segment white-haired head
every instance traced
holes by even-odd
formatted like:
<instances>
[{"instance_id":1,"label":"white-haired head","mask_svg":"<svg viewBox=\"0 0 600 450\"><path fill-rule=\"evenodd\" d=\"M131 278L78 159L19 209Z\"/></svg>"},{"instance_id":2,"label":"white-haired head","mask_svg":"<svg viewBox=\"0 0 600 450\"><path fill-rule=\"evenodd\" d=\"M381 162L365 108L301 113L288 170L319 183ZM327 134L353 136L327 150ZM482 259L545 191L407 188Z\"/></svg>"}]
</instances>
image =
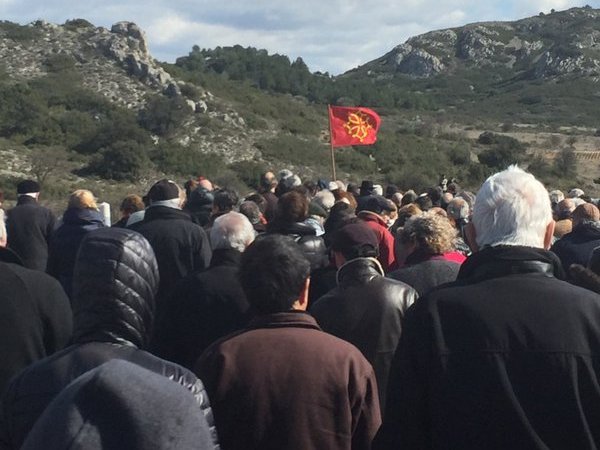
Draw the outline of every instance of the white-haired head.
<instances>
[{"instance_id":1,"label":"white-haired head","mask_svg":"<svg viewBox=\"0 0 600 450\"><path fill-rule=\"evenodd\" d=\"M213 250L222 249L234 249L243 252L253 241L255 237L255 232L252 225L246 216L240 213L234 212L230 212L220 216L215 220L210 232L210 237L211 245Z\"/></svg>"},{"instance_id":2,"label":"white-haired head","mask_svg":"<svg viewBox=\"0 0 600 450\"><path fill-rule=\"evenodd\" d=\"M550 201L547 191L541 183L532 175L515 166L510 166L507 170L494 174L485 181L477 194L472 219L475 228L477 245L481 248L486 246L509 245L520 245L541 248L546 246L547 229L552 220L552 215Z\"/></svg>"}]
</instances>

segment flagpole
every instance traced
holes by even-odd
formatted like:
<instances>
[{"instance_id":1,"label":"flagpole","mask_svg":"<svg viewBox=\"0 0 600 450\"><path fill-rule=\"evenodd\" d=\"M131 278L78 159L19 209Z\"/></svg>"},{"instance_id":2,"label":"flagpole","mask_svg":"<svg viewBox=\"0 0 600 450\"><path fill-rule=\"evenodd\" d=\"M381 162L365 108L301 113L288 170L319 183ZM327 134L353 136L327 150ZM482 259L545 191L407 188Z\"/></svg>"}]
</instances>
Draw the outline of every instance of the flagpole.
<instances>
[{"instance_id":1,"label":"flagpole","mask_svg":"<svg viewBox=\"0 0 600 450\"><path fill-rule=\"evenodd\" d=\"M330 140L331 164L332 162L332 181L336 181L336 170L335 159L333 141L332 127L331 118L331 112L330 105L328 105L328 118L329 122Z\"/></svg>"}]
</instances>

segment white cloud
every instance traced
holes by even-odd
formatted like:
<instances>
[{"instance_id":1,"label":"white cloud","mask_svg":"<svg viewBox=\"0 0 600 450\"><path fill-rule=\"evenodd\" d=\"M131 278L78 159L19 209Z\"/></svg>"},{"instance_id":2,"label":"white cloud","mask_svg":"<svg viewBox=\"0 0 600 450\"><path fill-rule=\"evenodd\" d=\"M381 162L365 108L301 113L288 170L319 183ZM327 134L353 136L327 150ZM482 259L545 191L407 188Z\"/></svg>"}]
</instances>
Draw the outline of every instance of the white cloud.
<instances>
[{"instance_id":1,"label":"white cloud","mask_svg":"<svg viewBox=\"0 0 600 450\"><path fill-rule=\"evenodd\" d=\"M292 59L301 55L311 69L339 73L378 57L412 36L436 29L458 26L473 22L495 20L513 20L553 9L560 10L581 4L570 0L532 0L528 2L513 0L491 0L484 2L477 0L307 0L296 2L284 2L280 0L230 0L226 1L204 0L132 0L125 2L114 0L91 0L76 2L62 0L0 0L0 11L5 19L25 23L40 18L60 23L75 17L82 17L97 25L109 26L116 21L127 20L135 22L146 31L151 51L159 59L171 60L188 53L194 44L208 48L238 44L266 49L273 53L287 54ZM600 5L600 0L587 2L596 7Z\"/></svg>"}]
</instances>

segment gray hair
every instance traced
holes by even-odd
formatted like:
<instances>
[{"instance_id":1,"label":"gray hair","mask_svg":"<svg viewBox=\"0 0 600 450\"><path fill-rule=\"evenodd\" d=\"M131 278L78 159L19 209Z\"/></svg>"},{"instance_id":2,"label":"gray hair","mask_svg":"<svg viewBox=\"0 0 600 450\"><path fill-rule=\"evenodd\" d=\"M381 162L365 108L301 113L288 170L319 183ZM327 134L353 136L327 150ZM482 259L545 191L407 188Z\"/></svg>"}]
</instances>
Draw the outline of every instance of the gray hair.
<instances>
[{"instance_id":1,"label":"gray hair","mask_svg":"<svg viewBox=\"0 0 600 450\"><path fill-rule=\"evenodd\" d=\"M243 214L235 212L230 212L219 217L215 220L210 232L210 237L211 245L213 250L222 249L233 249L242 252L254 241L255 233L251 223Z\"/></svg>"},{"instance_id":2,"label":"gray hair","mask_svg":"<svg viewBox=\"0 0 600 450\"><path fill-rule=\"evenodd\" d=\"M327 190L323 190L318 192L315 196L313 200L327 212L332 208L335 203L335 197L331 191Z\"/></svg>"},{"instance_id":3,"label":"gray hair","mask_svg":"<svg viewBox=\"0 0 600 450\"><path fill-rule=\"evenodd\" d=\"M252 201L244 201L239 208L239 212L248 218L252 225L260 223L261 212L258 205Z\"/></svg>"},{"instance_id":4,"label":"gray hair","mask_svg":"<svg viewBox=\"0 0 600 450\"><path fill-rule=\"evenodd\" d=\"M524 171L516 166L510 166L507 170L494 174L485 181L477 194L472 219L476 233L476 240L479 247L503 245L520 245L540 248L544 248L544 239L546 228L552 220L551 204L547 190L533 175Z\"/></svg>"}]
</instances>

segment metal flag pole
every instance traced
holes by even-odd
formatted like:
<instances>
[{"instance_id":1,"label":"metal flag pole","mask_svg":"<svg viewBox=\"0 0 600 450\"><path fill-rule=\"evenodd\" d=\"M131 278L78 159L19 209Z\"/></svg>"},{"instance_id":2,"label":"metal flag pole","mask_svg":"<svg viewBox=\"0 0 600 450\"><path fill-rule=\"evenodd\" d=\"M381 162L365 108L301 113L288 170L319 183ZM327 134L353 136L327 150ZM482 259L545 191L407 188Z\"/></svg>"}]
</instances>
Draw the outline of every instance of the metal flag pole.
<instances>
[{"instance_id":1,"label":"metal flag pole","mask_svg":"<svg viewBox=\"0 0 600 450\"><path fill-rule=\"evenodd\" d=\"M333 141L332 127L331 114L331 108L329 104L328 107L328 118L329 122L330 140L331 164L332 162L332 181L336 181L336 170L335 159Z\"/></svg>"}]
</instances>

